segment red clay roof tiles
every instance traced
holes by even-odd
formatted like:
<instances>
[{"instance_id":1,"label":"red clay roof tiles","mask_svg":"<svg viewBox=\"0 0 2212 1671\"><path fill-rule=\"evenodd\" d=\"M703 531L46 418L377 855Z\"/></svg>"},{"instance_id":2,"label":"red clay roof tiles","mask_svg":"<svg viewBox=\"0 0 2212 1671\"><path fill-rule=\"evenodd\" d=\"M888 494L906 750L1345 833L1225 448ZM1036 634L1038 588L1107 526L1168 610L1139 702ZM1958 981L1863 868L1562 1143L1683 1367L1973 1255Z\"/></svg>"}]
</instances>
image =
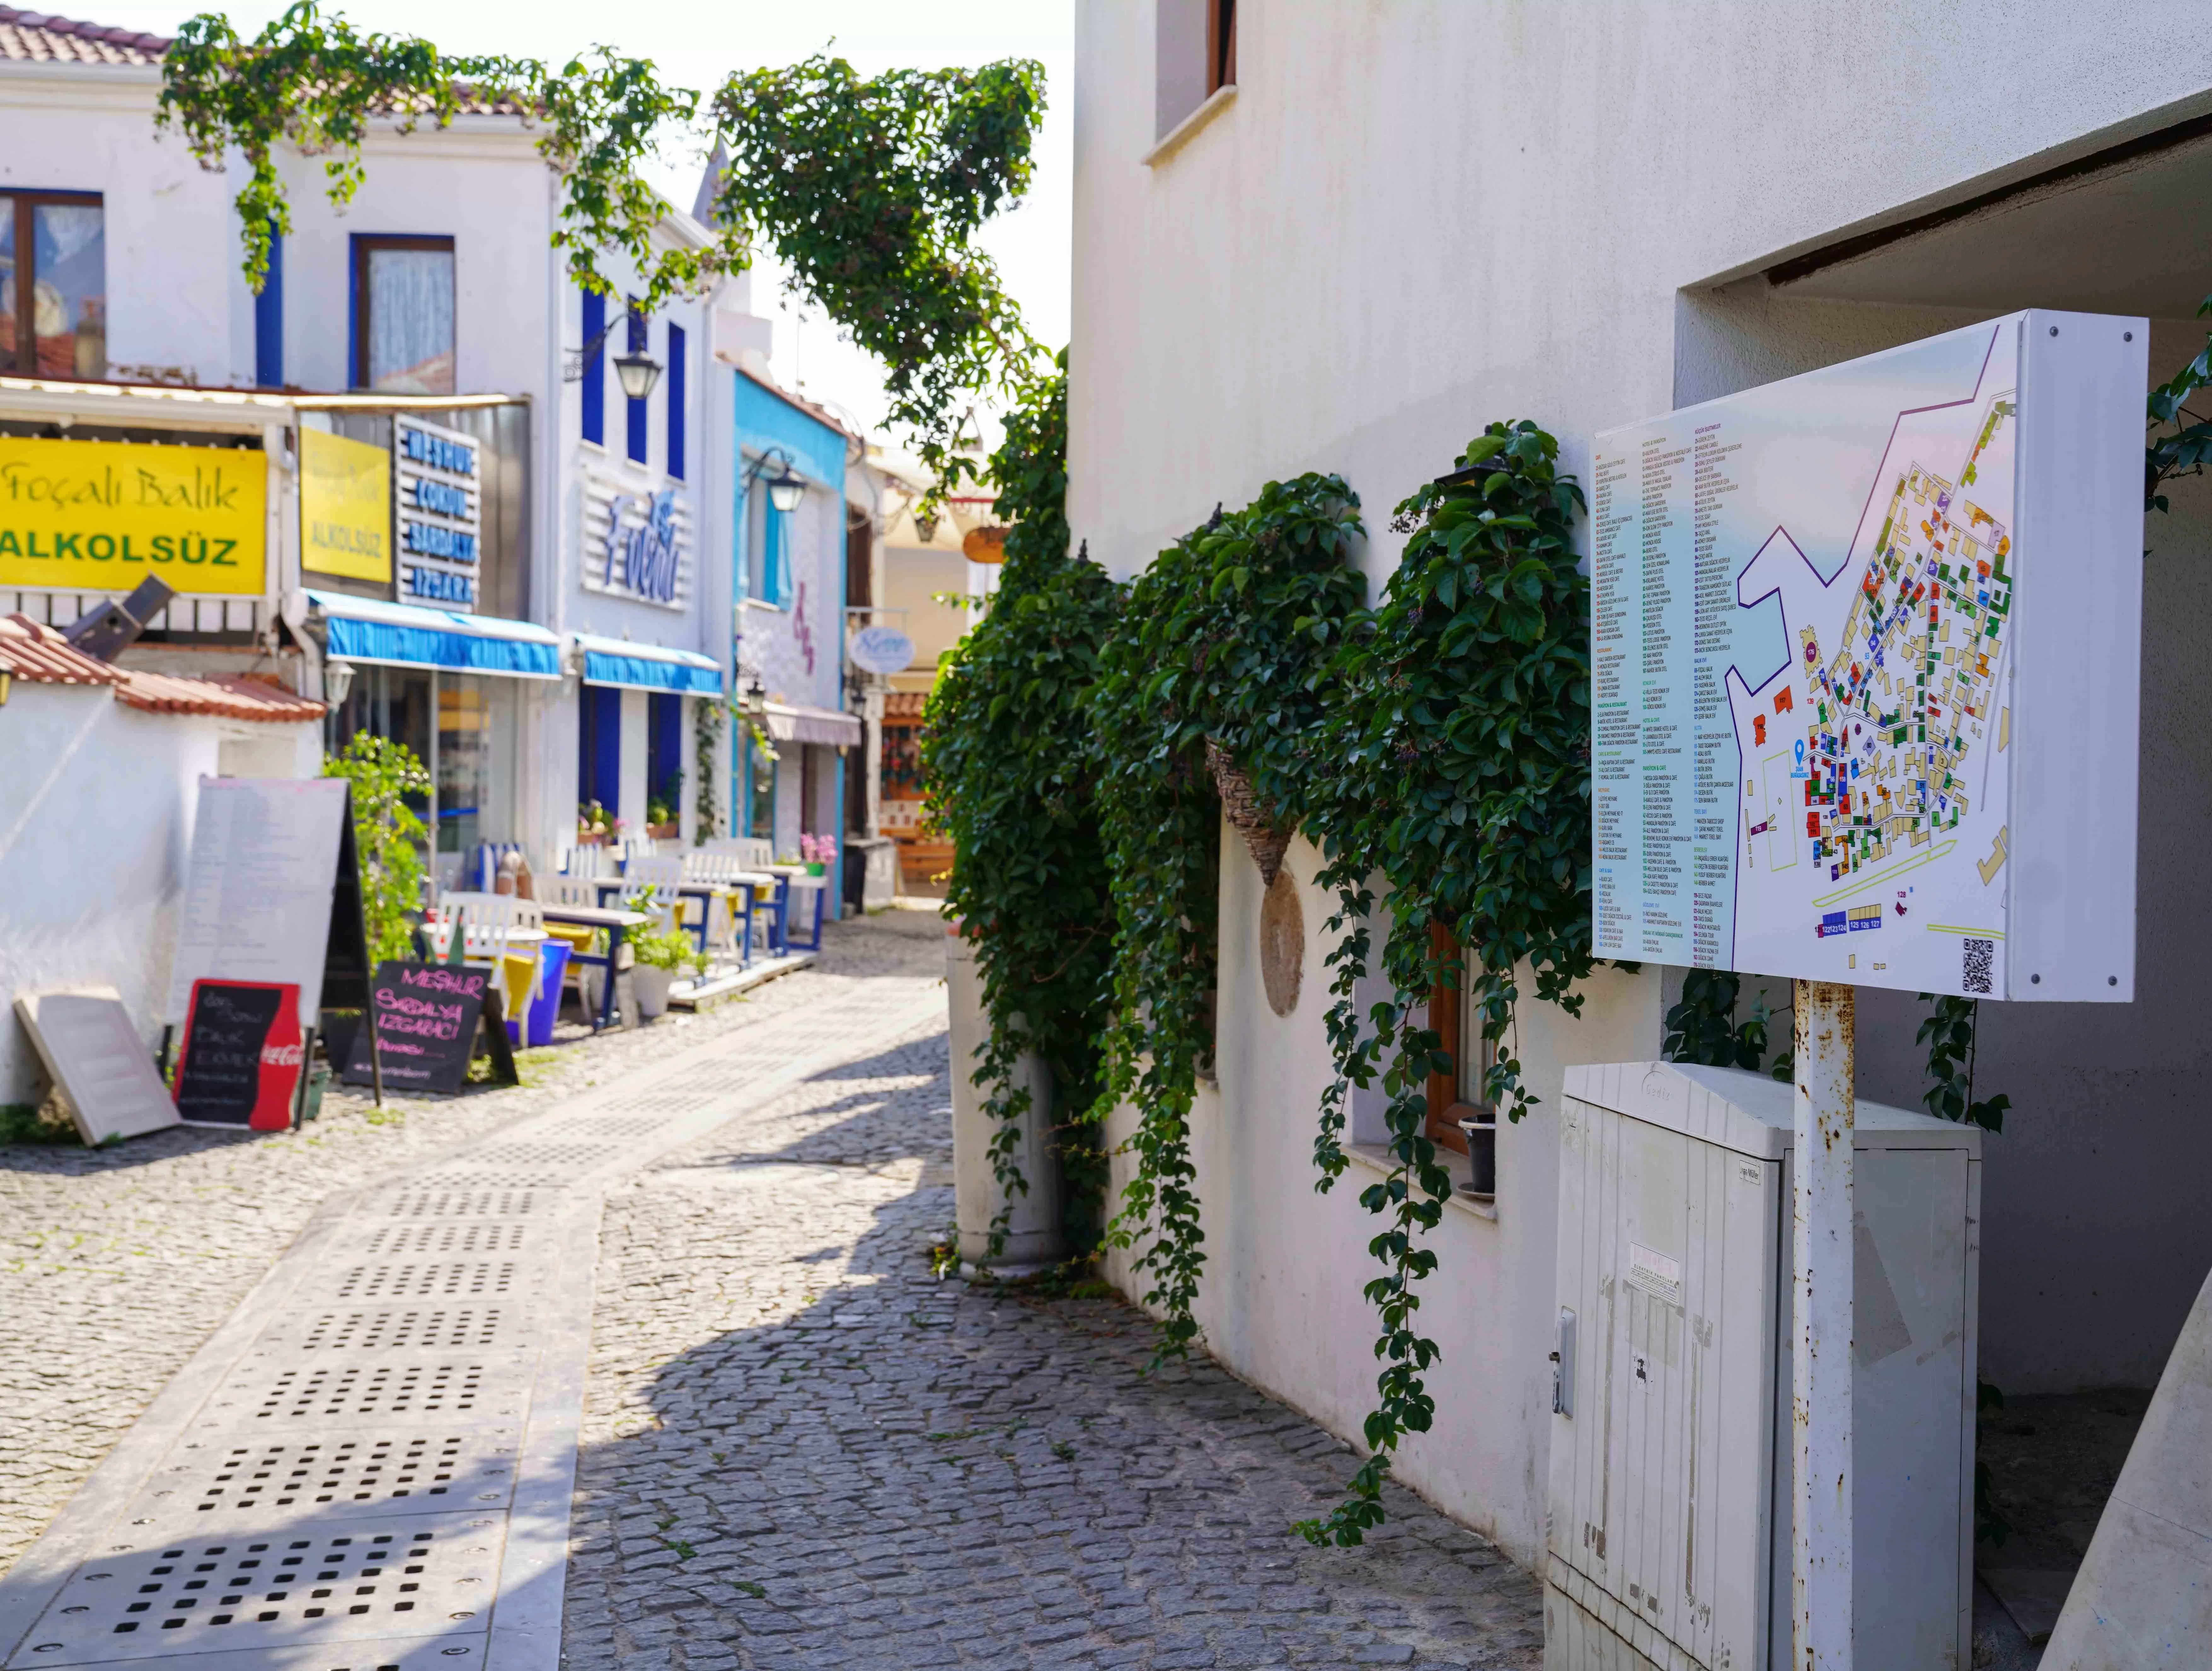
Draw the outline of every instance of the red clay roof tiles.
<instances>
[{"instance_id":1,"label":"red clay roof tiles","mask_svg":"<svg viewBox=\"0 0 2212 1671\"><path fill-rule=\"evenodd\" d=\"M143 66L157 63L172 42L168 37L113 27L48 14L0 5L0 60Z\"/></svg>"}]
</instances>

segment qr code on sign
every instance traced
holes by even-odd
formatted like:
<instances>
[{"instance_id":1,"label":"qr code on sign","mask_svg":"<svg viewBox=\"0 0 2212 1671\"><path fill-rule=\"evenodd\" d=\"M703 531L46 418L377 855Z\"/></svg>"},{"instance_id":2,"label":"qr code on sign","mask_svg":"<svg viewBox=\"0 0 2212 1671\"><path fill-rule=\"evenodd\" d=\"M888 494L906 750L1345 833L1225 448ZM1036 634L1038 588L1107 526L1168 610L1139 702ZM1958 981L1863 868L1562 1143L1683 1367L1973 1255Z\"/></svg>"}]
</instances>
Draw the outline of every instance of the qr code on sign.
<instances>
[{"instance_id":1,"label":"qr code on sign","mask_svg":"<svg viewBox=\"0 0 2212 1671\"><path fill-rule=\"evenodd\" d=\"M1963 939L1962 987L1966 993L1988 995L1993 992L1994 941L1985 939L1967 938Z\"/></svg>"}]
</instances>

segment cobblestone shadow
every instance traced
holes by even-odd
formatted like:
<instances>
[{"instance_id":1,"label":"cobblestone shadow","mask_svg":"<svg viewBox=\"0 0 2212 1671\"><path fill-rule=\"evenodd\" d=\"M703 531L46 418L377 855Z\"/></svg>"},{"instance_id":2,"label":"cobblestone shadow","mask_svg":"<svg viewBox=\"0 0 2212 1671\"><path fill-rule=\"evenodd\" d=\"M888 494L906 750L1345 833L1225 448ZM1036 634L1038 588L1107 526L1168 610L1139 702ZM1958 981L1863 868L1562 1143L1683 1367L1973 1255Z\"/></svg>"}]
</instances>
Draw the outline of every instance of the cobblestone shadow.
<instances>
[{"instance_id":1,"label":"cobblestone shadow","mask_svg":"<svg viewBox=\"0 0 2212 1671\"><path fill-rule=\"evenodd\" d=\"M1333 1501L1352 1462L1340 1442L1205 1361L1148 1376L1149 1322L1115 1298L1052 1299L933 1278L927 1252L951 1220L949 1090L942 1024L831 1071L647 1172L608 1200L566 1623L569 1667L1151 1667L1392 1664L1534 1668L1541 1662L1540 1589L1490 1545L1401 1491L1391 1493L1391 1527L1361 1550L1311 1550L1287 1528Z\"/></svg>"}]
</instances>

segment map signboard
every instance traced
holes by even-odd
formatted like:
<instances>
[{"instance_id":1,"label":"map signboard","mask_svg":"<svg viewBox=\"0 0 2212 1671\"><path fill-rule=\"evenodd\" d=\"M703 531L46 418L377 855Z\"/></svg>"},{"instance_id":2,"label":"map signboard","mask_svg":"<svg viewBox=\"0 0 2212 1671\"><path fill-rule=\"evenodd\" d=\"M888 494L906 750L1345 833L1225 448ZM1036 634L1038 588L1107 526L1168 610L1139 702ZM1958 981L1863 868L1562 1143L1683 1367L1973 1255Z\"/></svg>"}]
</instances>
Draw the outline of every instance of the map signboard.
<instances>
[{"instance_id":1,"label":"map signboard","mask_svg":"<svg viewBox=\"0 0 2212 1671\"><path fill-rule=\"evenodd\" d=\"M1980 997L2124 1000L2132 997L2145 322L2033 310L1773 384L1600 435L1593 467L1594 917L1600 956Z\"/></svg>"}]
</instances>

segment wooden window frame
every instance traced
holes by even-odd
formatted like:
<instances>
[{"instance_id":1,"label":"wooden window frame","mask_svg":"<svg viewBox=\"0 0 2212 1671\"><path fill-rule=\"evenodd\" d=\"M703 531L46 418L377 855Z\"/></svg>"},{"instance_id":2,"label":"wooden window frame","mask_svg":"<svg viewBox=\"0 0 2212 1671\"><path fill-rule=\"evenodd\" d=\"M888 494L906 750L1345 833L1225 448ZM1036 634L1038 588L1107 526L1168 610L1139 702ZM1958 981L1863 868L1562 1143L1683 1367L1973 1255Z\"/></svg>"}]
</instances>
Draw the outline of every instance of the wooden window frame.
<instances>
[{"instance_id":1,"label":"wooden window frame","mask_svg":"<svg viewBox=\"0 0 2212 1671\"><path fill-rule=\"evenodd\" d=\"M439 250L454 257L454 348L456 358L455 388L459 391L458 362L459 329L458 259L456 240L453 235L362 234L352 236L353 298L352 389L370 391L368 361L374 301L370 282L370 258L373 250Z\"/></svg>"},{"instance_id":2,"label":"wooden window frame","mask_svg":"<svg viewBox=\"0 0 2212 1671\"><path fill-rule=\"evenodd\" d=\"M39 377L36 349L36 295L35 207L43 204L97 205L102 210L104 234L104 193L97 191L0 188L0 196L12 221L15 252L15 340L10 346L13 367L0 369L6 375ZM103 273L102 301L105 309L106 290Z\"/></svg>"},{"instance_id":3,"label":"wooden window frame","mask_svg":"<svg viewBox=\"0 0 2212 1671\"><path fill-rule=\"evenodd\" d=\"M1495 1117L1489 1106L1464 1101L1460 1091L1467 1048L1480 1049L1480 1037L1471 1042L1463 1036L1465 962L1463 947L1447 928L1432 923L1431 932L1431 955L1458 969L1461 986L1439 981L1431 987L1429 1004L1429 1024L1439 1036L1439 1048L1449 1058L1449 1070L1427 1075L1425 1133L1437 1146L1464 1156L1468 1153L1468 1143L1457 1121Z\"/></svg>"},{"instance_id":4,"label":"wooden window frame","mask_svg":"<svg viewBox=\"0 0 2212 1671\"><path fill-rule=\"evenodd\" d=\"M1209 98L1225 86L1236 86L1237 80L1237 0L1206 0L1207 25L1206 95Z\"/></svg>"}]
</instances>

